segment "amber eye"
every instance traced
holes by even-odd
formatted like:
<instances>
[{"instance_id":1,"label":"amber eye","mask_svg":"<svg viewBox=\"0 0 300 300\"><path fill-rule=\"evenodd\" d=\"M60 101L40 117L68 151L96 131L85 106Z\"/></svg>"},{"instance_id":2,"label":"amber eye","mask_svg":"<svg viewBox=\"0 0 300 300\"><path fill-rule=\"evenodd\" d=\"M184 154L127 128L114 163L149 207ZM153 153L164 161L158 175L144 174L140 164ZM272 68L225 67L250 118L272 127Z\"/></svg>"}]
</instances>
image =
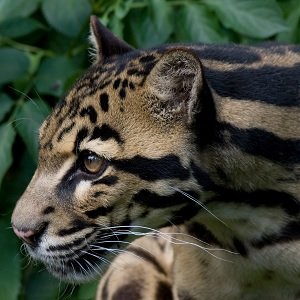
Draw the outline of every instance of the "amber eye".
<instances>
[{"instance_id":1,"label":"amber eye","mask_svg":"<svg viewBox=\"0 0 300 300\"><path fill-rule=\"evenodd\" d=\"M96 174L98 173L105 168L105 160L97 155L91 152L86 152L88 153L84 153L82 160L84 168L84 172L85 171L92 174Z\"/></svg>"}]
</instances>

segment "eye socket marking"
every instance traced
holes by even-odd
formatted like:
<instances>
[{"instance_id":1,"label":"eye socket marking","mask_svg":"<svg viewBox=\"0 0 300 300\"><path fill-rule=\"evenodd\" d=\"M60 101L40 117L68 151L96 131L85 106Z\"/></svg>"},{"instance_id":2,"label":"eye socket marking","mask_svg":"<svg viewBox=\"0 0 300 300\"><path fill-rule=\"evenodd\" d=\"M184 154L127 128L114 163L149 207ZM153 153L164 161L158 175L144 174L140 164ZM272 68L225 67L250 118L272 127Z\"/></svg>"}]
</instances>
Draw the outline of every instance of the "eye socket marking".
<instances>
[{"instance_id":1,"label":"eye socket marking","mask_svg":"<svg viewBox=\"0 0 300 300\"><path fill-rule=\"evenodd\" d=\"M81 171L82 171L88 174L95 175L99 176L100 175L105 171L108 165L108 161L91 151L83 150L79 155L79 164Z\"/></svg>"}]
</instances>

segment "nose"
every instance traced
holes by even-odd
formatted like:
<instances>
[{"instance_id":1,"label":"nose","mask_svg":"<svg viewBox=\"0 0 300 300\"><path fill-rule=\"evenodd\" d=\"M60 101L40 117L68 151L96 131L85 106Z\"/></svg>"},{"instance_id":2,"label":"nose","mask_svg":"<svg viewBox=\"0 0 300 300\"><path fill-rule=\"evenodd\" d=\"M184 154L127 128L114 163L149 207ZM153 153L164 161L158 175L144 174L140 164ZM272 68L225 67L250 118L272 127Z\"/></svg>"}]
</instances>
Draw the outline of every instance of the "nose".
<instances>
[{"instance_id":1,"label":"nose","mask_svg":"<svg viewBox=\"0 0 300 300\"><path fill-rule=\"evenodd\" d=\"M12 225L14 233L18 236L17 237L24 241L26 244L32 247L38 246L37 245L43 233L45 232L47 225L45 222L40 228L35 230L29 229L23 229L17 228L13 223Z\"/></svg>"}]
</instances>

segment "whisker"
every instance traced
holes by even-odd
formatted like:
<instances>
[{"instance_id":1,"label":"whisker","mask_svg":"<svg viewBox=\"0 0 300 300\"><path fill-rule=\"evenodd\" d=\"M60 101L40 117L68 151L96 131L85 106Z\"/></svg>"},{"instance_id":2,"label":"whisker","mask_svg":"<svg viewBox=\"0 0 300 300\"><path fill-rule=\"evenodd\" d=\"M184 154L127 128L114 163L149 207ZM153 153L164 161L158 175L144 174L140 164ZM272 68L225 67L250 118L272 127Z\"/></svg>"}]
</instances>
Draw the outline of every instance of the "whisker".
<instances>
[{"instance_id":1,"label":"whisker","mask_svg":"<svg viewBox=\"0 0 300 300\"><path fill-rule=\"evenodd\" d=\"M180 193L185 196L189 199L196 203L200 206L211 215L227 227L229 228L229 226L223 221L214 214L199 200L185 192L178 188L170 186L172 189Z\"/></svg>"}]
</instances>

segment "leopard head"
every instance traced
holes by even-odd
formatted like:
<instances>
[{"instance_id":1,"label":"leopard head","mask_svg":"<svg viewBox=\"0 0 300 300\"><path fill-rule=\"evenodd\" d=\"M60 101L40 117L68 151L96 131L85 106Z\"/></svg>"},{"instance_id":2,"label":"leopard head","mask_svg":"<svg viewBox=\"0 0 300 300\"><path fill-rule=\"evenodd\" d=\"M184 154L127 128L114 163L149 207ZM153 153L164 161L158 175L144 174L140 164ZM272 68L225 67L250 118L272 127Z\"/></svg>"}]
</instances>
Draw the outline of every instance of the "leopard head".
<instances>
[{"instance_id":1,"label":"leopard head","mask_svg":"<svg viewBox=\"0 0 300 300\"><path fill-rule=\"evenodd\" d=\"M43 262L54 275L68 281L82 281L96 275L107 261L109 256L128 244L131 239L152 229L160 228L169 224L180 224L195 215L200 208L194 201L202 191L196 167L199 163L197 155L199 144L195 142L195 124L199 125L199 116L210 108L203 99L208 98L207 87L204 81L201 63L191 49L182 47L166 47L149 50L136 50L117 38L98 22L97 17L91 17L92 40L95 45L96 58L93 64L55 108L40 128L39 139L40 145L38 167L29 185L17 204L12 217L12 223L15 233L24 241L31 256Z\"/></svg>"}]
</instances>

